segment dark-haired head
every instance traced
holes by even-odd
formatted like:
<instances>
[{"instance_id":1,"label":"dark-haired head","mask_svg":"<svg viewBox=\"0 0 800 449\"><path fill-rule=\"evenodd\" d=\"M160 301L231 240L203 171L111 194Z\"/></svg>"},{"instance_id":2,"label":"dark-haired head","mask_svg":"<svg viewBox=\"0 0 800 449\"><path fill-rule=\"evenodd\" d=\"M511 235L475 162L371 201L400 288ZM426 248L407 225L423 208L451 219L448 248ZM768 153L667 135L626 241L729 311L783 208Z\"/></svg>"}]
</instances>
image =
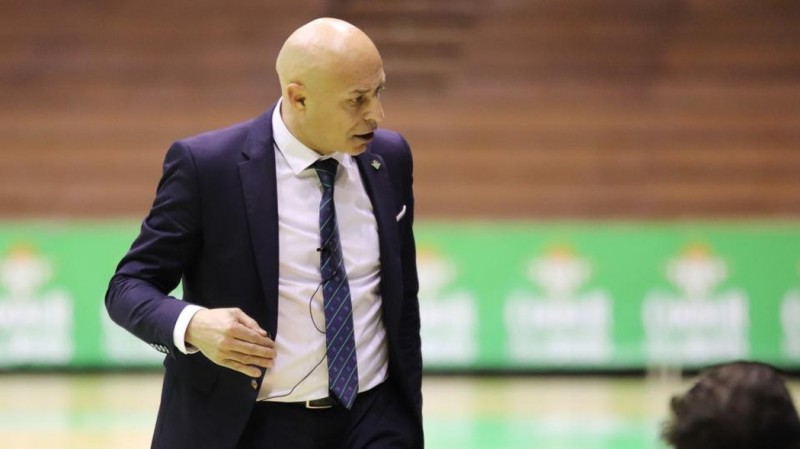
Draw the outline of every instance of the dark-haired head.
<instances>
[{"instance_id":1,"label":"dark-haired head","mask_svg":"<svg viewBox=\"0 0 800 449\"><path fill-rule=\"evenodd\" d=\"M766 364L756 362L739 361L718 365L704 370L697 381L685 394L673 397L670 404L671 416L663 429L662 438L675 449L800 449L800 420L790 394L781 376L776 369Z\"/></svg>"}]
</instances>

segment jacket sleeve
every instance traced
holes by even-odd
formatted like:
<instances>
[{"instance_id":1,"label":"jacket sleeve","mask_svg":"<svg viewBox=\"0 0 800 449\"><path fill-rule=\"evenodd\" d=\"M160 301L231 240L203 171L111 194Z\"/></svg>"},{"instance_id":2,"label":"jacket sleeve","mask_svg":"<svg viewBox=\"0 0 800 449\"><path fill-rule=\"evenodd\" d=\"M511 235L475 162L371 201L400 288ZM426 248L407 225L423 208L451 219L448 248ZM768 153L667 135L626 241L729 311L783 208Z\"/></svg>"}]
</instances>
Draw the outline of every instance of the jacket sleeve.
<instances>
[{"instance_id":1,"label":"jacket sleeve","mask_svg":"<svg viewBox=\"0 0 800 449\"><path fill-rule=\"evenodd\" d=\"M178 142L173 144L167 153L163 167L163 172L151 210L143 222L138 236L119 264L110 282L105 298L105 305L112 320L161 352L170 353L175 351L172 334L176 319L187 303L167 295L178 285L183 274L200 251L200 202L196 169L191 154L185 146Z\"/></svg>"}]
</instances>

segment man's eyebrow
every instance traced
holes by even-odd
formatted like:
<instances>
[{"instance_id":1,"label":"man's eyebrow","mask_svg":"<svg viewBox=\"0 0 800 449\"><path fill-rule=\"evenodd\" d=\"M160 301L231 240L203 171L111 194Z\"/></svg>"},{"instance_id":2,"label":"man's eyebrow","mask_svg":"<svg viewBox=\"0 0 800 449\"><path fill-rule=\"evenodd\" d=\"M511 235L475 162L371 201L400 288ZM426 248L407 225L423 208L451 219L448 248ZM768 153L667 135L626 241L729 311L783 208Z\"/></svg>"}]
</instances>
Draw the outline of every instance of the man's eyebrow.
<instances>
[{"instance_id":1,"label":"man's eyebrow","mask_svg":"<svg viewBox=\"0 0 800 449\"><path fill-rule=\"evenodd\" d=\"M373 91L373 89L369 88L356 88L351 91L352 94L364 94L369 93ZM385 86L385 82L381 82L377 87L375 91L383 89Z\"/></svg>"}]
</instances>

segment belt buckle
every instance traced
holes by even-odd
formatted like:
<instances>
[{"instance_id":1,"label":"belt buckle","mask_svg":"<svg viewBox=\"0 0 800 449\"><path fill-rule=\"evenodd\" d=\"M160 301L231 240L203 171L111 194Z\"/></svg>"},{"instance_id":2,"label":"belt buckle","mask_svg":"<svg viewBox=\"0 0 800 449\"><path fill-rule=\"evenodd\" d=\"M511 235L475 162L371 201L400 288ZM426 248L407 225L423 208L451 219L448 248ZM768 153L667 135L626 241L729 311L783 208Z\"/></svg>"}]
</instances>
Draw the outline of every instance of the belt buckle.
<instances>
[{"instance_id":1,"label":"belt buckle","mask_svg":"<svg viewBox=\"0 0 800 449\"><path fill-rule=\"evenodd\" d=\"M322 398L324 399L310 400L305 401L305 408L314 410L321 409L329 409L333 407L333 405L329 403L322 403L329 398Z\"/></svg>"}]
</instances>

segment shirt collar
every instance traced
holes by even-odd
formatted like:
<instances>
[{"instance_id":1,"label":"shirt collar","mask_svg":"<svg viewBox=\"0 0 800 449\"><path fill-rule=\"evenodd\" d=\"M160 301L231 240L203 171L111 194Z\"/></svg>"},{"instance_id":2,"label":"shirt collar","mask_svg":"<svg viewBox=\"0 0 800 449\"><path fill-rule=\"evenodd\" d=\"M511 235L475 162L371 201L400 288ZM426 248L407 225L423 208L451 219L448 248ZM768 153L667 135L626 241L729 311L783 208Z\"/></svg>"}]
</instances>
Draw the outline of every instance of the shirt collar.
<instances>
[{"instance_id":1,"label":"shirt collar","mask_svg":"<svg viewBox=\"0 0 800 449\"><path fill-rule=\"evenodd\" d=\"M272 118L273 138L278 150L283 155L292 171L296 175L311 167L317 160L331 157L335 159L342 165L348 169L353 163L352 155L336 152L329 156L322 156L299 141L287 128L280 114L282 99L280 99L277 104L273 112Z\"/></svg>"}]
</instances>

